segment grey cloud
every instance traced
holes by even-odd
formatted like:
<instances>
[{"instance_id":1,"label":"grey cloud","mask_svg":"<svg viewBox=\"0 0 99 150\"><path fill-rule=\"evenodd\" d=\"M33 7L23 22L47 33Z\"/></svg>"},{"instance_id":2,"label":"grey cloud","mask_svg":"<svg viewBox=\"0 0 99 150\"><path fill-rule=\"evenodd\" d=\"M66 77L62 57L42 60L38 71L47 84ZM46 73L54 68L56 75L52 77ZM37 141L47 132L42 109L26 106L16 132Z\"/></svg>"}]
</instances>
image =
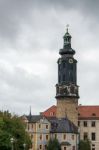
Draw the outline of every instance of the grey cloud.
<instances>
[{"instance_id":1,"label":"grey cloud","mask_svg":"<svg viewBox=\"0 0 99 150\"><path fill-rule=\"evenodd\" d=\"M46 85L45 85L40 77L36 75L30 74L23 69L24 68L20 68L16 67L12 69L14 70L10 71L5 69L3 65L3 68L0 67L0 82L4 84L5 86L3 87L8 87L7 89L8 91L11 87L12 90L18 89L17 90L21 91L20 90L24 92L24 94L27 90L27 92L31 92L32 89L35 93L36 88L37 89L39 93L39 89L40 90L44 88L45 90L46 86L45 88ZM11 93L13 93L12 91ZM37 82L38 81L40 82Z\"/></svg>"},{"instance_id":2,"label":"grey cloud","mask_svg":"<svg viewBox=\"0 0 99 150\"><path fill-rule=\"evenodd\" d=\"M54 84L50 83L50 81L48 81L48 77L44 77L44 78L41 77L28 72L22 68L16 67L11 68L13 69L7 68L9 69L5 68L8 67L0 63L0 97L1 105L2 109L8 109L13 112L20 114L24 113L27 111L28 111L30 105L31 105L33 109L33 113L35 109L35 113L36 113L42 110L41 108L44 108L44 104L45 104L47 100L47 104L51 105L52 101L53 100L50 100L51 95L53 97L55 96L54 91L52 93L52 88ZM46 83L48 84L45 84Z\"/></svg>"},{"instance_id":3,"label":"grey cloud","mask_svg":"<svg viewBox=\"0 0 99 150\"><path fill-rule=\"evenodd\" d=\"M82 1L76 0L77 1L71 0L61 0L63 1L57 0L52 0L54 1L46 0L42 0L42 2L39 0L20 0L22 1L16 0L1 0L0 3L0 36L10 39L11 38L12 40L16 38L17 38L17 34L20 34L21 30L21 24L27 24L29 23L33 25L34 27L35 21L32 20L35 20L37 18L39 18L40 20L38 13L39 11L44 17L45 15L45 20L43 19L40 24L40 22L38 22L39 24L39 28L41 29L40 25L41 26L42 22L45 22L45 25L48 19L46 15L46 10L49 14L54 9L58 16L58 12L61 12L65 10L65 11L72 10L72 9L80 12L81 10L86 19L88 16L94 16L96 19L98 12L98 7L99 1L95 0L96 1L90 0L85 1L87 0ZM36 9L36 12L34 17L33 15ZM55 24L55 21L54 22Z\"/></svg>"},{"instance_id":4,"label":"grey cloud","mask_svg":"<svg viewBox=\"0 0 99 150\"><path fill-rule=\"evenodd\" d=\"M3 1L1 0L0 3L0 36L11 39L15 38L18 33L19 35L18 30L20 27L20 22L21 22L28 18L29 14L30 12L31 14L32 6L30 2L29 4L29 2L25 0L26 1L20 0L22 1L17 0L19 1L15 0L14 1L12 0L7 0L9 1L5 0Z\"/></svg>"}]
</instances>

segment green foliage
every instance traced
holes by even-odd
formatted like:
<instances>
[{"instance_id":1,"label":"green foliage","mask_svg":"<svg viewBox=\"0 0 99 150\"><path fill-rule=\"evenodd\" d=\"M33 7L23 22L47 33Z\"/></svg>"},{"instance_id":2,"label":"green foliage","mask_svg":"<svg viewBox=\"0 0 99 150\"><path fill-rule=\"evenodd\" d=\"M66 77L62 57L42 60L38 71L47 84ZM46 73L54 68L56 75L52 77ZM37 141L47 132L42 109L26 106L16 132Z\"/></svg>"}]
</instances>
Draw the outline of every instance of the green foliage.
<instances>
[{"instance_id":1,"label":"green foliage","mask_svg":"<svg viewBox=\"0 0 99 150\"><path fill-rule=\"evenodd\" d=\"M26 132L25 129L25 125L20 117L14 115L13 117L8 111L3 113L1 111L0 114L0 150L2 149L3 150L11 150L11 138L14 138L14 144L13 142L14 148L14 150L23 150L23 144L25 143L27 144L26 149L28 149L30 144L31 144L30 138Z\"/></svg>"},{"instance_id":2,"label":"green foliage","mask_svg":"<svg viewBox=\"0 0 99 150\"><path fill-rule=\"evenodd\" d=\"M50 139L47 146L47 150L61 150L60 144L59 143L57 139L53 139L53 140Z\"/></svg>"},{"instance_id":3,"label":"green foliage","mask_svg":"<svg viewBox=\"0 0 99 150\"><path fill-rule=\"evenodd\" d=\"M91 150L90 141L88 140L83 141L85 140L81 140L79 143L79 150Z\"/></svg>"}]
</instances>

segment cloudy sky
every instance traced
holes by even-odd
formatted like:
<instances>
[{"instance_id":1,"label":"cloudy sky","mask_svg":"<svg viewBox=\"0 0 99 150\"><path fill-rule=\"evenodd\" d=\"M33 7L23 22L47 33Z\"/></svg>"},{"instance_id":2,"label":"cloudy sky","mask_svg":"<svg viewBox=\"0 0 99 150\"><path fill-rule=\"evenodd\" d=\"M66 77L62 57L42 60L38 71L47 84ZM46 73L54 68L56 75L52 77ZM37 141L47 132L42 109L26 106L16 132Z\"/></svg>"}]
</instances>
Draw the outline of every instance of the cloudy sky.
<instances>
[{"instance_id":1,"label":"cloudy sky","mask_svg":"<svg viewBox=\"0 0 99 150\"><path fill-rule=\"evenodd\" d=\"M59 57L59 49L63 47L63 40L62 38L65 32L66 28L66 24L70 24L69 31L72 36L72 46L76 51L75 57L78 61L78 84L80 87L80 96L79 103L86 105L99 105L99 1L97 0L52 0L0 0L0 110L5 110L9 109L11 113L24 114L28 114L30 105L31 105L32 109L32 113L35 114L44 110L50 106L56 104L55 95L55 85L57 82L57 60Z\"/></svg>"}]
</instances>

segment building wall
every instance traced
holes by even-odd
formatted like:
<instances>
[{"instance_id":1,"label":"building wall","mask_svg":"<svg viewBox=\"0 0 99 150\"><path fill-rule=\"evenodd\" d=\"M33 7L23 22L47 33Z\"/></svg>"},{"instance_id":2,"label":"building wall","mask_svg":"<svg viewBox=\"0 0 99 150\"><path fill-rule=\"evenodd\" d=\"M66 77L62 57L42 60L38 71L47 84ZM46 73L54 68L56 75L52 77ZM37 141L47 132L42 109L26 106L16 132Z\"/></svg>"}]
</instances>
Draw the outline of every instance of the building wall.
<instances>
[{"instance_id":1,"label":"building wall","mask_svg":"<svg viewBox=\"0 0 99 150\"><path fill-rule=\"evenodd\" d=\"M66 150L73 150L73 147L75 147L75 150L76 150L78 141L78 137L77 134L67 133L55 133L51 134L51 137L52 139L57 138L60 143L61 144L63 142L67 142L71 144L70 146L65 145L61 145L61 148L61 150L64 150L64 147L66 147ZM65 139L64 137L65 135Z\"/></svg>"},{"instance_id":2,"label":"building wall","mask_svg":"<svg viewBox=\"0 0 99 150\"><path fill-rule=\"evenodd\" d=\"M45 149L45 144L46 146L50 138L50 124L45 118L44 120L40 120L40 122L37 122L36 125L36 141L37 145L36 143L36 149L34 150L39 150L41 145L43 150ZM48 128L46 128L47 125Z\"/></svg>"},{"instance_id":3,"label":"building wall","mask_svg":"<svg viewBox=\"0 0 99 150\"><path fill-rule=\"evenodd\" d=\"M80 122L79 130L80 134L80 139L83 140L84 140L84 134L88 133L86 134L88 134L88 138L91 142L91 149L94 150L99 150L99 120L89 120L85 119L87 120L79 120ZM92 140L92 136L91 138L92 133L95 133L95 140ZM92 127L92 122L95 122L95 126ZM85 122L87 122L87 126L85 128L84 123Z\"/></svg>"},{"instance_id":4,"label":"building wall","mask_svg":"<svg viewBox=\"0 0 99 150\"><path fill-rule=\"evenodd\" d=\"M28 123L27 121L27 129L26 129L28 132L31 138L32 144L32 148L31 146L30 150L43 150L47 149L45 147L46 144L47 146L49 139L50 141L50 137L52 139L57 138L60 143L64 142L68 142L72 145L69 146L65 146L63 145L62 144L61 149L64 150L64 147L66 147L66 150L72 150L74 145L75 149L76 150L77 142L78 144L77 138L77 134L71 133L50 133L51 125L50 127L50 122L48 120L44 119L45 120L41 120L35 123ZM64 136L65 134L65 138L64 140ZM47 129L46 127L47 124ZM46 137L47 135L47 139Z\"/></svg>"},{"instance_id":5,"label":"building wall","mask_svg":"<svg viewBox=\"0 0 99 150\"><path fill-rule=\"evenodd\" d=\"M40 150L40 149L40 145L42 148L41 149L44 150L45 150L45 144L46 146L50 138L50 125L49 121L45 119L41 119L41 120L35 123L28 123L27 121L27 126L26 130L29 134L31 138L32 144L30 150Z\"/></svg>"},{"instance_id":6,"label":"building wall","mask_svg":"<svg viewBox=\"0 0 99 150\"><path fill-rule=\"evenodd\" d=\"M36 123L27 123L27 126L26 131L28 132L31 139L32 144L31 147L32 147L31 150L36 148Z\"/></svg>"},{"instance_id":7,"label":"building wall","mask_svg":"<svg viewBox=\"0 0 99 150\"><path fill-rule=\"evenodd\" d=\"M69 118L69 120L73 122L77 127L78 123L78 100L74 98L75 99L71 98L60 98L62 99L57 99L57 113L56 114L57 118L65 118L65 117Z\"/></svg>"}]
</instances>

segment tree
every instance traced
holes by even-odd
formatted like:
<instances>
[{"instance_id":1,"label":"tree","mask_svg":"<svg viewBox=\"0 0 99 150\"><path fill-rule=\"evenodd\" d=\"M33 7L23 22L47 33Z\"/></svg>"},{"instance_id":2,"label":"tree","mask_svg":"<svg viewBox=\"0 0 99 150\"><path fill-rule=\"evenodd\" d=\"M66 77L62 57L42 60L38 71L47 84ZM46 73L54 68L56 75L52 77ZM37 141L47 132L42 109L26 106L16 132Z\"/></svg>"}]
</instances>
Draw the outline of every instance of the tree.
<instances>
[{"instance_id":1,"label":"tree","mask_svg":"<svg viewBox=\"0 0 99 150\"><path fill-rule=\"evenodd\" d=\"M88 140L81 140L79 143L79 150L91 150L91 148L90 141Z\"/></svg>"},{"instance_id":2,"label":"tree","mask_svg":"<svg viewBox=\"0 0 99 150\"><path fill-rule=\"evenodd\" d=\"M47 150L61 150L61 147L57 139L52 139L54 140L50 139L47 146Z\"/></svg>"},{"instance_id":3,"label":"tree","mask_svg":"<svg viewBox=\"0 0 99 150\"><path fill-rule=\"evenodd\" d=\"M28 149L31 143L30 138L26 131L25 130L25 125L20 117L19 117L15 115L13 116L7 111L3 112L0 112L0 150L2 149L3 150L11 150L11 138L15 139L14 140L13 145L14 143L14 149L17 150L23 150L23 144L26 143L26 149Z\"/></svg>"}]
</instances>

